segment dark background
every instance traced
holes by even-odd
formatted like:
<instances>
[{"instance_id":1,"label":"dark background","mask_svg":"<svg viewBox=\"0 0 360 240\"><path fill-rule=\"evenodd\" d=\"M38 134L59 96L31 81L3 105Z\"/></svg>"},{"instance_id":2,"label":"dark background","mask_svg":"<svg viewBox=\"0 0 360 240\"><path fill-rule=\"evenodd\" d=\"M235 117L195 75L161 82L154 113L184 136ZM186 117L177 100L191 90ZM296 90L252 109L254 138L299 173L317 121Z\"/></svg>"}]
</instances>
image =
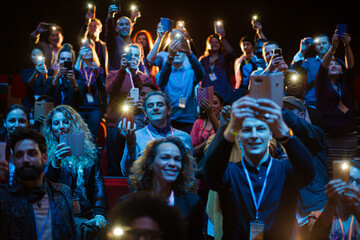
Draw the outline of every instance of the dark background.
<instances>
[{"instance_id":1,"label":"dark background","mask_svg":"<svg viewBox=\"0 0 360 240\"><path fill-rule=\"evenodd\" d=\"M224 21L226 37L239 57L241 52L238 42L243 35L254 37L255 33L250 24L252 15L257 14L263 25L263 31L268 39L277 41L283 50L283 54L287 63L291 63L292 58L299 48L300 39L307 36L314 36L323 33L331 37L335 30L337 23L347 23L349 32L352 38L351 45L355 55L356 65L359 66L360 32L359 21L360 9L356 1L312 1L308 0L298 1L260 1L224 0L220 1L212 0L122 0L121 3L124 14L129 15L128 10L133 3L140 7L142 17L138 19L133 33L144 28L151 32L155 41L156 36L156 27L160 17L168 17L175 21L183 19L186 23L186 27L194 41L200 55L205 49L205 41L207 36L213 33L213 21L219 19ZM61 26L64 32L64 43L68 42L73 44L76 50L79 50L76 42L80 28L84 21L84 16L87 10L86 6L89 1L79 0L16 1L8 0L2 0L0 8L1 24L1 51L0 73L15 74L19 73L21 69L29 66L30 52L28 43L30 32L34 31L39 21L55 23ZM108 6L111 0L91 0L97 7L97 17L105 24ZM343 47L341 46L336 55L343 58ZM101 35L101 39L104 40L104 31Z\"/></svg>"}]
</instances>

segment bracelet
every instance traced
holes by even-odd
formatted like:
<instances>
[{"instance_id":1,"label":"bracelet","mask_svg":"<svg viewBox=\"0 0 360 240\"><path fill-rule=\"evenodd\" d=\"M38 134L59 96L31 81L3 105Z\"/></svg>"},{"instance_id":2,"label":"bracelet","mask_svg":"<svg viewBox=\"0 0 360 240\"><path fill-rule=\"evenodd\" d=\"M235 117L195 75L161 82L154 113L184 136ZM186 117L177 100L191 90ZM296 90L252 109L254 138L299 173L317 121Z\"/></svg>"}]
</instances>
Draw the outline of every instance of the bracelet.
<instances>
[{"instance_id":1,"label":"bracelet","mask_svg":"<svg viewBox=\"0 0 360 240\"><path fill-rule=\"evenodd\" d=\"M233 131L235 130L230 130L230 133L236 136L237 138L238 132Z\"/></svg>"},{"instance_id":2,"label":"bracelet","mask_svg":"<svg viewBox=\"0 0 360 240\"><path fill-rule=\"evenodd\" d=\"M281 138L277 138L277 139L281 144L285 144L286 143L291 139L292 139L294 135L292 130L290 127L289 130L285 136Z\"/></svg>"}]
</instances>

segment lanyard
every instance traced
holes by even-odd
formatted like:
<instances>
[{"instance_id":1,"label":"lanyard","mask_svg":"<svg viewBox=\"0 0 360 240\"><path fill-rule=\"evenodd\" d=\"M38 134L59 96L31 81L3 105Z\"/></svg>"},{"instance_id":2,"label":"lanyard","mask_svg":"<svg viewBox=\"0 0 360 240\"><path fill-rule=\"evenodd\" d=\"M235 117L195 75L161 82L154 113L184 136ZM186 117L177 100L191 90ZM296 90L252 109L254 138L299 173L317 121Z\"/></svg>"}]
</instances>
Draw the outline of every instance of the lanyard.
<instances>
[{"instance_id":1,"label":"lanyard","mask_svg":"<svg viewBox=\"0 0 360 240\"><path fill-rule=\"evenodd\" d=\"M168 200L168 205L170 206L174 206L175 201L174 196L174 191L171 191L171 194Z\"/></svg>"},{"instance_id":2,"label":"lanyard","mask_svg":"<svg viewBox=\"0 0 360 240\"><path fill-rule=\"evenodd\" d=\"M63 105L65 98L65 92L63 91L61 91L61 102ZM60 86L62 83L62 77L58 80L60 81Z\"/></svg>"},{"instance_id":3,"label":"lanyard","mask_svg":"<svg viewBox=\"0 0 360 240\"><path fill-rule=\"evenodd\" d=\"M248 183L252 197L256 211L256 221L258 221L258 212L265 190L267 182L267 179L272 165L273 159L271 158L269 165L267 169L265 179L263 184L262 189L260 193L258 201L256 201L256 198L252 183L247 169L244 163L245 160L244 159L241 161L243 166L244 170Z\"/></svg>"},{"instance_id":4,"label":"lanyard","mask_svg":"<svg viewBox=\"0 0 360 240\"><path fill-rule=\"evenodd\" d=\"M40 232L37 230L39 229L37 221L37 216L35 210L34 211L35 219L36 229L37 235L37 239L40 240L44 232L45 228L50 216L50 203L49 206L47 217L44 223L41 228Z\"/></svg>"},{"instance_id":5,"label":"lanyard","mask_svg":"<svg viewBox=\"0 0 360 240\"><path fill-rule=\"evenodd\" d=\"M203 141L207 140L210 134L213 129L213 128L212 126L208 133L205 140L204 138L203 140L203 133L207 124L208 120L208 118L207 118L204 126L203 127L203 128L200 135L202 141Z\"/></svg>"},{"instance_id":6,"label":"lanyard","mask_svg":"<svg viewBox=\"0 0 360 240\"><path fill-rule=\"evenodd\" d=\"M87 73L86 68L84 68L84 71L86 80L87 86L89 89L90 92L90 86L93 75L93 69L90 70L90 79Z\"/></svg>"},{"instance_id":7,"label":"lanyard","mask_svg":"<svg viewBox=\"0 0 360 240\"><path fill-rule=\"evenodd\" d=\"M132 87L133 88L135 88L133 80L132 75L129 69L127 68L126 67L126 72L129 74L130 80Z\"/></svg>"},{"instance_id":8,"label":"lanyard","mask_svg":"<svg viewBox=\"0 0 360 240\"><path fill-rule=\"evenodd\" d=\"M352 216L349 228L348 235L348 239L350 240L351 238L352 233L352 229L354 218L354 216ZM344 231L342 220L339 218L338 218L341 230L342 236L342 240L345 240L346 234Z\"/></svg>"},{"instance_id":9,"label":"lanyard","mask_svg":"<svg viewBox=\"0 0 360 240\"><path fill-rule=\"evenodd\" d=\"M183 76L183 77L181 86L180 87L178 80L177 82L177 78L176 78L174 73L172 72L173 77L175 80L180 90L181 93L183 88L185 76L185 71L184 69Z\"/></svg>"},{"instance_id":10,"label":"lanyard","mask_svg":"<svg viewBox=\"0 0 360 240\"><path fill-rule=\"evenodd\" d=\"M152 139L152 140L156 140L155 139L152 135L148 128L148 126L146 126L146 129L148 133ZM174 133L172 127L170 127L172 135L173 139L174 137Z\"/></svg>"}]
</instances>

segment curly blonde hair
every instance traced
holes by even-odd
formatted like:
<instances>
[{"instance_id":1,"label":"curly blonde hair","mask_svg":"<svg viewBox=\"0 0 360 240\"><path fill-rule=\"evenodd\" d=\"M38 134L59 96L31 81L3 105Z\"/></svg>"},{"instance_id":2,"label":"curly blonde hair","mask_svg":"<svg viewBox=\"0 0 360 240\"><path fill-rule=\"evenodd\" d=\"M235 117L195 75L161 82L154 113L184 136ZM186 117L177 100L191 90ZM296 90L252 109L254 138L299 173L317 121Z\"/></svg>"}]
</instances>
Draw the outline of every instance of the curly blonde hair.
<instances>
[{"instance_id":1,"label":"curly blonde hair","mask_svg":"<svg viewBox=\"0 0 360 240\"><path fill-rule=\"evenodd\" d=\"M85 141L84 145L85 151L85 156L70 156L65 158L66 161L62 161L61 165L64 166L67 162L71 162L74 166L79 167L91 167L96 163L97 159L96 151L96 147L93 141L91 133L87 125L78 113L71 107L67 105L59 105L50 112L47 116L45 122L41 130L41 132L45 137L48 149L48 153L49 157L48 162L50 163L55 160L55 155L54 153L59 141L54 134L52 128L52 119L55 114L59 112L64 114L65 118L69 120L70 124L70 133L81 132L85 133Z\"/></svg>"},{"instance_id":2,"label":"curly blonde hair","mask_svg":"<svg viewBox=\"0 0 360 240\"><path fill-rule=\"evenodd\" d=\"M173 143L179 148L181 156L182 162L182 167L178 176L172 186L173 191L177 194L184 194L194 190L195 177L194 166L195 163L194 158L191 154L185 147L179 138L175 137L169 137L152 141L149 143L144 151L142 156L137 159L133 164L130 170L129 183L132 189L137 191L142 190L151 190L152 185L153 177L152 165L158 153L158 147L163 143Z\"/></svg>"}]
</instances>

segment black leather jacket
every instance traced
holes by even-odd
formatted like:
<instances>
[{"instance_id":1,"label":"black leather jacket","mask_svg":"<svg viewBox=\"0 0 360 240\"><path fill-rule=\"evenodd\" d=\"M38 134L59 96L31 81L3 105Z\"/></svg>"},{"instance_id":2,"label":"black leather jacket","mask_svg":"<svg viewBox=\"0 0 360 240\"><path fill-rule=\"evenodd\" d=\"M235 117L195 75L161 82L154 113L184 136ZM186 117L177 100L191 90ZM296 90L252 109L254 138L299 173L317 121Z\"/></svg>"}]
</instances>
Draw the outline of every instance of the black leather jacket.
<instances>
[{"instance_id":1,"label":"black leather jacket","mask_svg":"<svg viewBox=\"0 0 360 240\"><path fill-rule=\"evenodd\" d=\"M81 212L80 214L75 214L75 216L80 216L88 218L92 218L96 215L101 215L105 216L106 206L106 198L104 180L100 170L99 161L91 167L85 168L83 170L84 185L86 193L87 199L86 199L80 194L78 195L79 197ZM71 168L67 165L64 167L58 168L54 168L52 164L48 164L47 169L45 176L52 181L62 183L68 185L71 189L73 195L76 188L76 183L78 174L75 168Z\"/></svg>"}]
</instances>

